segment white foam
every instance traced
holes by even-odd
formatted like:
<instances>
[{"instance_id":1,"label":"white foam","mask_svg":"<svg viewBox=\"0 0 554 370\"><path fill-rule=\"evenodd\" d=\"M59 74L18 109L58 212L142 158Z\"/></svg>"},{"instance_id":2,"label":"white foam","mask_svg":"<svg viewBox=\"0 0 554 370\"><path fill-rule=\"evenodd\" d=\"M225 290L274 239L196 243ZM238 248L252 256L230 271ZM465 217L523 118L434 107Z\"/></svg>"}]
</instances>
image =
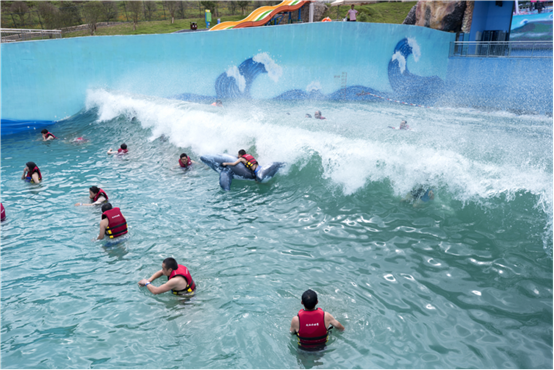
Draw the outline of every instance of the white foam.
<instances>
[{"instance_id":1,"label":"white foam","mask_svg":"<svg viewBox=\"0 0 554 370\"><path fill-rule=\"evenodd\" d=\"M226 72L227 76L230 77L234 78L240 91L244 92L246 86L246 82L244 76L240 74L240 72L237 66L231 66Z\"/></svg>"},{"instance_id":2,"label":"white foam","mask_svg":"<svg viewBox=\"0 0 554 370\"><path fill-rule=\"evenodd\" d=\"M264 65L269 77L275 82L278 82L279 78L282 76L283 72L282 68L273 61L267 52L262 52L264 53L260 53L253 57L253 61L264 64Z\"/></svg>"},{"instance_id":3,"label":"white foam","mask_svg":"<svg viewBox=\"0 0 554 370\"><path fill-rule=\"evenodd\" d=\"M415 62L418 62L420 57L421 57L421 50L416 40L413 38L408 37L408 44L412 49L412 54Z\"/></svg>"},{"instance_id":4,"label":"white foam","mask_svg":"<svg viewBox=\"0 0 554 370\"><path fill-rule=\"evenodd\" d=\"M321 85L319 81L313 81L307 86L306 91L308 92L320 90L322 89Z\"/></svg>"},{"instance_id":5,"label":"white foam","mask_svg":"<svg viewBox=\"0 0 554 370\"><path fill-rule=\"evenodd\" d=\"M399 50L393 54L392 58L393 62L395 60L399 61L398 62L401 73L404 73L406 66L406 60Z\"/></svg>"}]
</instances>

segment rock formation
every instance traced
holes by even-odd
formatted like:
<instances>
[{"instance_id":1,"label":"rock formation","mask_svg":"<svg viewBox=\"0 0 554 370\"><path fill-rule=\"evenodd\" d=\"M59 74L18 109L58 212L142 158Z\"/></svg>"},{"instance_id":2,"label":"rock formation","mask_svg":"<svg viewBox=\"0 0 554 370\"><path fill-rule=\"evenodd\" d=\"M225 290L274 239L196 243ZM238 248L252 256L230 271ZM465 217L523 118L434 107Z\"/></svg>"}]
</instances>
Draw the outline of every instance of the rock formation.
<instances>
[{"instance_id":1,"label":"rock formation","mask_svg":"<svg viewBox=\"0 0 554 370\"><path fill-rule=\"evenodd\" d=\"M424 1L420 0L410 12L402 24L414 24L416 25L449 32L460 32L462 27L462 23L464 19L464 14L466 10L466 1ZM469 27L471 27L471 15L466 15L465 19L469 19ZM413 12L415 12L415 21L413 20L414 16Z\"/></svg>"}]
</instances>

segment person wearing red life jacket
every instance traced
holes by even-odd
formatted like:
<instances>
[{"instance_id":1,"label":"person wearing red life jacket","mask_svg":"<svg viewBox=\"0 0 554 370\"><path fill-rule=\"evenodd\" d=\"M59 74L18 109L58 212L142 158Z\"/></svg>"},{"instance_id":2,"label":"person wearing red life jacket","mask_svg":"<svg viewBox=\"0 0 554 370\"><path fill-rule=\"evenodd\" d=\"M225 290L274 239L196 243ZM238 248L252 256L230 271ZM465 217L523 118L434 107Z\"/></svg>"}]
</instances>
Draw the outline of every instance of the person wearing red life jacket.
<instances>
[{"instance_id":1,"label":"person wearing red life jacket","mask_svg":"<svg viewBox=\"0 0 554 370\"><path fill-rule=\"evenodd\" d=\"M89 188L89 199L90 197L92 203L86 204L88 203L76 203L75 206L90 206L99 205L108 201L108 197L104 190L95 186L93 186Z\"/></svg>"},{"instance_id":2,"label":"person wearing red life jacket","mask_svg":"<svg viewBox=\"0 0 554 370\"><path fill-rule=\"evenodd\" d=\"M26 181L27 182L37 183L41 182L42 178L40 170L37 165L33 162L27 162L23 172L22 178L21 179Z\"/></svg>"},{"instance_id":3,"label":"person wearing red life jacket","mask_svg":"<svg viewBox=\"0 0 554 370\"><path fill-rule=\"evenodd\" d=\"M402 120L398 129L399 130L411 130L409 125L408 125L406 120ZM396 129L396 128L392 126L388 126L389 128Z\"/></svg>"},{"instance_id":4,"label":"person wearing red life jacket","mask_svg":"<svg viewBox=\"0 0 554 370\"><path fill-rule=\"evenodd\" d=\"M118 155L127 154L128 152L127 146L124 142L117 151L115 151L110 148L107 153L108 155L115 154L120 154Z\"/></svg>"},{"instance_id":5,"label":"person wearing red life jacket","mask_svg":"<svg viewBox=\"0 0 554 370\"><path fill-rule=\"evenodd\" d=\"M320 112L319 110L314 113L314 118L318 119L325 120L326 118L322 116L321 111Z\"/></svg>"},{"instance_id":6,"label":"person wearing red life jacket","mask_svg":"<svg viewBox=\"0 0 554 370\"><path fill-rule=\"evenodd\" d=\"M182 153L180 156L178 163L181 168L190 168L191 165L196 162L191 160L191 159L186 153Z\"/></svg>"},{"instance_id":7,"label":"person wearing red life jacket","mask_svg":"<svg viewBox=\"0 0 554 370\"><path fill-rule=\"evenodd\" d=\"M46 129L43 129L41 132L43 140L43 141L47 141L51 140L56 139L56 137Z\"/></svg>"},{"instance_id":8,"label":"person wearing red life jacket","mask_svg":"<svg viewBox=\"0 0 554 370\"><path fill-rule=\"evenodd\" d=\"M5 209L2 203L0 203L0 221L4 221L6 217L6 214Z\"/></svg>"},{"instance_id":9,"label":"person wearing red life jacket","mask_svg":"<svg viewBox=\"0 0 554 370\"><path fill-rule=\"evenodd\" d=\"M315 308L318 302L316 293L312 290L308 290L303 293L301 302L304 307L292 320L290 330L291 334L296 334L298 337L298 342L299 348L306 350L318 350L323 348L327 342L329 330L328 329L331 325L341 331L344 331L344 326L339 322L329 313L324 311L320 308Z\"/></svg>"},{"instance_id":10,"label":"person wearing red life jacket","mask_svg":"<svg viewBox=\"0 0 554 370\"><path fill-rule=\"evenodd\" d=\"M102 206L102 219L100 223L100 228L99 235L95 240L102 240L106 235L111 239L120 237L128 233L128 229L126 220L122 214L119 208L115 207L115 208L109 203L107 203Z\"/></svg>"},{"instance_id":11,"label":"person wearing red life jacket","mask_svg":"<svg viewBox=\"0 0 554 370\"><path fill-rule=\"evenodd\" d=\"M174 258L168 257L162 263L162 269L153 274L149 279L143 279L138 282L138 285L142 287L146 286L149 291L154 294L160 294L171 290L174 295L190 295L194 294L196 287L188 268L182 265L178 264ZM152 281L162 276L168 276L168 281L164 284L158 287L151 284Z\"/></svg>"},{"instance_id":12,"label":"person wearing red life jacket","mask_svg":"<svg viewBox=\"0 0 554 370\"><path fill-rule=\"evenodd\" d=\"M238 153L238 157L237 161L233 162L223 162L221 166L234 166L239 163L243 163L247 168L253 172L256 181L259 181L258 173L261 168L258 163L256 159L251 155L246 153L245 149L241 149Z\"/></svg>"}]
</instances>

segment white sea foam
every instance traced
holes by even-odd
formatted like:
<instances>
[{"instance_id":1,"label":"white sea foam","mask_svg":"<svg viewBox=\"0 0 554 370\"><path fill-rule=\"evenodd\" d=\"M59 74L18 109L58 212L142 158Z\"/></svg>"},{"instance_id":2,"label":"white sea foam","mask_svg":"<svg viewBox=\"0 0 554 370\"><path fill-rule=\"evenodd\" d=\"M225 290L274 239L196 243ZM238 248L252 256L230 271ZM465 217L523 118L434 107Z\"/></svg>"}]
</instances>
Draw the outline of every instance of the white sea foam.
<instances>
[{"instance_id":1,"label":"white sea foam","mask_svg":"<svg viewBox=\"0 0 554 370\"><path fill-rule=\"evenodd\" d=\"M240 91L244 92L246 86L246 82L244 76L240 74L240 72L237 66L231 66L226 72L227 76L230 77L234 78Z\"/></svg>"},{"instance_id":2,"label":"white sea foam","mask_svg":"<svg viewBox=\"0 0 554 370\"><path fill-rule=\"evenodd\" d=\"M395 60L399 61L398 62L401 73L404 73L406 66L406 60L399 50L393 54L392 58L393 62Z\"/></svg>"},{"instance_id":3,"label":"white sea foam","mask_svg":"<svg viewBox=\"0 0 554 370\"><path fill-rule=\"evenodd\" d=\"M408 44L412 49L412 54L415 62L418 62L420 57L421 57L421 50L416 40L413 38L408 37Z\"/></svg>"},{"instance_id":4,"label":"white sea foam","mask_svg":"<svg viewBox=\"0 0 554 370\"><path fill-rule=\"evenodd\" d=\"M215 109L211 106L153 97L139 96L102 90L88 91L86 109L98 108L98 121L107 121L122 115L129 118L136 117L143 127L151 129L154 137L165 134L175 146L190 149L193 156L226 152L235 153L238 148L253 148L261 164L278 161L294 165L301 171L309 160L315 156L321 161L322 177L347 194L358 192L371 182L389 182L395 195L402 196L412 189L423 184L448 191L453 198L462 202L481 202L500 196L512 201L519 192L531 192L540 198L536 206L552 216L552 148L545 144L552 138L551 128L539 120L536 130L527 134L528 127L522 127L526 117L500 117L481 112L426 110L393 105L383 105L376 109L366 105L346 106L340 105L292 106L227 106L223 109ZM320 121L304 119L305 111L324 110L328 120ZM413 131L389 130L387 125L396 126L401 118L407 119ZM291 115L283 115L284 108Z\"/></svg>"},{"instance_id":5,"label":"white sea foam","mask_svg":"<svg viewBox=\"0 0 554 370\"><path fill-rule=\"evenodd\" d=\"M283 72L282 68L274 62L271 58L268 53L264 52L260 53L253 57L253 61L264 64L266 70L269 76L274 82L278 82L279 78L282 76Z\"/></svg>"}]
</instances>

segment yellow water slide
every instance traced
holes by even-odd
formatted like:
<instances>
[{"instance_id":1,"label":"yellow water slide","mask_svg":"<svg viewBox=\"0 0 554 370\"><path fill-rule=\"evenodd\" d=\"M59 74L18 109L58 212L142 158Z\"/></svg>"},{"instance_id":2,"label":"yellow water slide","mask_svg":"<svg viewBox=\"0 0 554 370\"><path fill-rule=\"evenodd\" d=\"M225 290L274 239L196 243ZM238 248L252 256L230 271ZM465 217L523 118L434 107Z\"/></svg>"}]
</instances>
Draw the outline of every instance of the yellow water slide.
<instances>
[{"instance_id":1,"label":"yellow water slide","mask_svg":"<svg viewBox=\"0 0 554 370\"><path fill-rule=\"evenodd\" d=\"M233 22L233 21L224 22L216 25L210 29L210 31L242 28L249 27L262 26L271 20L275 15L279 13L295 11L311 1L293 0L287 0L275 6L264 6L255 10L243 20Z\"/></svg>"}]
</instances>

